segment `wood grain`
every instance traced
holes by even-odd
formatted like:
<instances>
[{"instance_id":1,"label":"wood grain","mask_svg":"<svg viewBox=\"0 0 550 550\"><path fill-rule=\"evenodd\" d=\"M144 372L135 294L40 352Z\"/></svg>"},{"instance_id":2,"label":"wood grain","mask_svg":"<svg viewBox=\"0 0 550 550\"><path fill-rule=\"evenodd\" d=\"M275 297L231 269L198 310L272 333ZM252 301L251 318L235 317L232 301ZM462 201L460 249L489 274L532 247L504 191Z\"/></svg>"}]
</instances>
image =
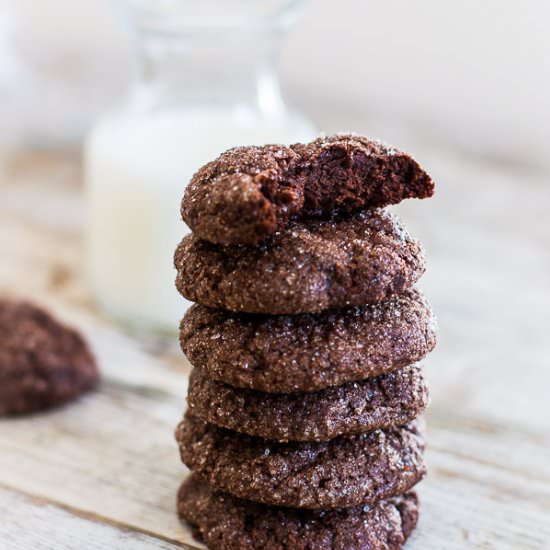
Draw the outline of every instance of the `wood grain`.
<instances>
[{"instance_id":1,"label":"wood grain","mask_svg":"<svg viewBox=\"0 0 550 550\"><path fill-rule=\"evenodd\" d=\"M26 496L22 493L0 488L0 514L2 518L0 525L0 538L3 548L9 548L13 550L27 550L31 548L38 548L44 550L74 550L75 548L100 549L132 548L138 550L160 549L165 550L182 547L182 545L163 540L157 537L126 529L104 522L95 518L88 518L73 510L60 507L45 500Z\"/></svg>"},{"instance_id":2,"label":"wood grain","mask_svg":"<svg viewBox=\"0 0 550 550\"><path fill-rule=\"evenodd\" d=\"M412 232L424 241L429 255L429 270L421 283L438 313L441 335L437 349L425 363L432 387L432 404L427 415L429 475L419 488L423 504L420 525L407 547L418 550L463 549L536 550L550 547L550 404L547 396L550 385L550 338L550 225L546 222L550 193L545 176L514 167L499 168L434 150L419 154L440 183L437 196L430 202L412 202L397 208ZM90 547L170 548L181 544L200 548L175 515L175 493L184 474L172 433L183 411L189 365L179 352L176 340L126 332L96 308L86 286L82 268L83 201L79 181L78 159L70 154L0 154L0 293L30 297L81 329L90 340L103 371L103 382L98 391L67 407L41 415L0 420L0 538L14 548L71 548L90 541Z\"/></svg>"}]
</instances>

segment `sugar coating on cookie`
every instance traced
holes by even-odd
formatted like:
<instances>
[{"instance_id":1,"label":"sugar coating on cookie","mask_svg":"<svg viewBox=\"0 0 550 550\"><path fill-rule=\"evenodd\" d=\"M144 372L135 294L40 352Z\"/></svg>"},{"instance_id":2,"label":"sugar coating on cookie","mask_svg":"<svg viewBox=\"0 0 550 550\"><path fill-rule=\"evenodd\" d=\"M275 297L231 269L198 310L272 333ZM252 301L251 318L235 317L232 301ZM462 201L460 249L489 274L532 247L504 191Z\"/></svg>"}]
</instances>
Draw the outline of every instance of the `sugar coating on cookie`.
<instances>
[{"instance_id":1,"label":"sugar coating on cookie","mask_svg":"<svg viewBox=\"0 0 550 550\"><path fill-rule=\"evenodd\" d=\"M60 405L72 400L95 385L98 379L98 370L94 359L86 343L80 334L74 330L61 324L44 310L29 303L4 299L0 299L0 416L27 413Z\"/></svg>"},{"instance_id":2,"label":"sugar coating on cookie","mask_svg":"<svg viewBox=\"0 0 550 550\"><path fill-rule=\"evenodd\" d=\"M278 314L299 314L380 302L412 287L425 270L425 257L420 243L411 236L395 216L381 209L373 209L348 218L317 221L293 222L287 228L256 247L214 245L192 234L185 237L176 250L174 261L177 270L176 287L185 298L210 307L239 312Z\"/></svg>"},{"instance_id":3,"label":"sugar coating on cookie","mask_svg":"<svg viewBox=\"0 0 550 550\"><path fill-rule=\"evenodd\" d=\"M372 506L364 506L323 511L317 510L299 510L266 506L235 498L228 494L214 491L195 476L190 476L180 487L177 498L179 515L194 527L197 538L203 541L213 550L227 550L235 548L242 550L285 550L396 550L400 549L418 522L419 504L416 494L411 492L379 502Z\"/></svg>"},{"instance_id":4,"label":"sugar coating on cookie","mask_svg":"<svg viewBox=\"0 0 550 550\"><path fill-rule=\"evenodd\" d=\"M237 497L272 505L314 509L370 505L380 500L407 491L422 478L426 470L423 458L424 441L418 421L399 427L373 431L356 436L341 436L326 442L301 442L279 443L261 438L255 438L216 427L187 414L176 433L182 460L190 469L213 488L228 492Z\"/></svg>"},{"instance_id":5,"label":"sugar coating on cookie","mask_svg":"<svg viewBox=\"0 0 550 550\"><path fill-rule=\"evenodd\" d=\"M418 290L412 289L381 303L314 314L276 316L236 313L195 305L188 310L180 325L180 341L182 349L192 364L203 369L209 377L232 386L273 393L308 392L380 375L420 360L435 347L437 329L435 317L429 304Z\"/></svg>"},{"instance_id":6,"label":"sugar coating on cookie","mask_svg":"<svg viewBox=\"0 0 550 550\"><path fill-rule=\"evenodd\" d=\"M253 390L237 389L211 379L200 369L194 369L191 375L187 400L190 413L204 421L245 434L282 442L291 441L326 441L343 434L350 435L364 433L372 430L405 424L417 417L424 411L428 403L428 387L423 377L421 365L412 365L381 376L309 393L266 393Z\"/></svg>"},{"instance_id":7,"label":"sugar coating on cookie","mask_svg":"<svg viewBox=\"0 0 550 550\"><path fill-rule=\"evenodd\" d=\"M198 237L219 244L255 244L284 227L293 219L319 218L336 213L346 214L370 207L381 207L398 203L407 198L428 198L434 193L434 182L411 156L375 140L355 134L338 134L328 137L321 137L308 144L253 146L232 148L198 171L187 186L182 203L182 217Z\"/></svg>"}]
</instances>

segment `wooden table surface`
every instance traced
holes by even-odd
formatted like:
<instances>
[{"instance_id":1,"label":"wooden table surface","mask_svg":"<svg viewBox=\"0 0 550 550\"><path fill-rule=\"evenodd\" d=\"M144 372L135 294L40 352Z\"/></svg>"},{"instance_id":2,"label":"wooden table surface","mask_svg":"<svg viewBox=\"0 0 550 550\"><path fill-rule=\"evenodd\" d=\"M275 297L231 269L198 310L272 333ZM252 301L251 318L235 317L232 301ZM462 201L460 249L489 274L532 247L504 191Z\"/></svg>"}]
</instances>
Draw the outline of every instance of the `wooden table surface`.
<instances>
[{"instance_id":1,"label":"wooden table surface","mask_svg":"<svg viewBox=\"0 0 550 550\"><path fill-rule=\"evenodd\" d=\"M499 549L550 549L550 223L550 185L547 176L516 167L500 167L442 151L416 151L439 182L437 197L428 202L411 202L397 209L412 232L426 243L430 268L421 283L439 316L440 336L438 347L425 363L432 388L432 403L427 415L429 475L418 489L423 502L420 525L407 546L408 550ZM80 327L93 345L104 375L100 390L63 409L31 417L0 420L0 547L21 549L126 548L200 548L175 515L175 493L186 472L179 459L172 432L184 409L188 367L175 342L148 335L127 333L96 309L84 281L82 259L84 209L78 157L68 153L0 153L0 293L32 299L52 309L59 317Z\"/></svg>"}]
</instances>

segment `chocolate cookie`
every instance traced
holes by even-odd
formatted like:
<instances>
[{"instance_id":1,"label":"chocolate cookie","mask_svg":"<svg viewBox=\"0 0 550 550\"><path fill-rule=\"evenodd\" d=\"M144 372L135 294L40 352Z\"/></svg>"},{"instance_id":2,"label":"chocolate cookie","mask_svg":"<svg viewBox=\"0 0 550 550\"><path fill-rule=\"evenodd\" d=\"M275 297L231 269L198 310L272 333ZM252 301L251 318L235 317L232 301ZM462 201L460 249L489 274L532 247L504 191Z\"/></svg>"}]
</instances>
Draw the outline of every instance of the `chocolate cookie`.
<instances>
[{"instance_id":1,"label":"chocolate cookie","mask_svg":"<svg viewBox=\"0 0 550 550\"><path fill-rule=\"evenodd\" d=\"M412 289L378 304L320 313L285 316L238 314L197 305L190 308L181 323L180 340L183 351L194 366L202 368L209 377L236 387L279 393L316 391L324 388L379 375L422 359L436 344L436 322L430 306L418 290Z\"/></svg>"},{"instance_id":2,"label":"chocolate cookie","mask_svg":"<svg viewBox=\"0 0 550 550\"><path fill-rule=\"evenodd\" d=\"M208 378L200 369L194 369L191 375L187 400L190 413L195 417L218 426L250 435L278 441L322 441L332 439L343 434L350 435L405 424L420 415L428 404L428 385L423 379L421 365L411 365L387 374L359 382L353 382L312 393L272 394L250 390L236 389Z\"/></svg>"},{"instance_id":3,"label":"chocolate cookie","mask_svg":"<svg viewBox=\"0 0 550 550\"><path fill-rule=\"evenodd\" d=\"M0 415L26 413L60 405L75 398L80 394L92 387L98 381L98 371L94 360L85 342L77 332L60 324L45 311L29 303L0 299Z\"/></svg>"},{"instance_id":4,"label":"chocolate cookie","mask_svg":"<svg viewBox=\"0 0 550 550\"><path fill-rule=\"evenodd\" d=\"M176 250L174 261L178 271L176 285L181 294L188 299L210 307L251 313L290 314L319 312L324 310L379 302L394 294L398 294L413 286L425 270L424 255L419 242L412 238L396 218L384 210L373 209L343 220L296 222L257 247L215 245L191 235L186 236Z\"/></svg>"},{"instance_id":5,"label":"chocolate cookie","mask_svg":"<svg viewBox=\"0 0 550 550\"><path fill-rule=\"evenodd\" d=\"M306 145L296 144L291 146L271 145L260 147L241 147L229 150L197 172L187 187L182 204L182 217L198 237L219 244L256 244L266 237L284 228L290 219L303 219L331 215L336 212L347 214L369 207L381 207L397 203L407 198L429 198L434 192L434 182L412 157L375 140L352 134L341 134L329 137L321 137Z\"/></svg>"},{"instance_id":6,"label":"chocolate cookie","mask_svg":"<svg viewBox=\"0 0 550 550\"><path fill-rule=\"evenodd\" d=\"M228 494L213 491L196 477L191 475L182 485L178 493L178 511L180 516L194 526L199 537L213 550L284 550L399 550L417 524L419 512L417 495L413 492L379 502L373 506L363 506L325 511L291 509L271 507L238 499Z\"/></svg>"},{"instance_id":7,"label":"chocolate cookie","mask_svg":"<svg viewBox=\"0 0 550 550\"><path fill-rule=\"evenodd\" d=\"M355 436L341 436L326 442L279 443L259 438L254 438L208 424L188 414L177 430L176 435L183 462L202 479L215 489L226 491L237 497L272 505L314 509L369 505L388 497L405 492L420 480L426 472L422 455L424 444L416 421L403 427L375 431Z\"/></svg>"}]
</instances>

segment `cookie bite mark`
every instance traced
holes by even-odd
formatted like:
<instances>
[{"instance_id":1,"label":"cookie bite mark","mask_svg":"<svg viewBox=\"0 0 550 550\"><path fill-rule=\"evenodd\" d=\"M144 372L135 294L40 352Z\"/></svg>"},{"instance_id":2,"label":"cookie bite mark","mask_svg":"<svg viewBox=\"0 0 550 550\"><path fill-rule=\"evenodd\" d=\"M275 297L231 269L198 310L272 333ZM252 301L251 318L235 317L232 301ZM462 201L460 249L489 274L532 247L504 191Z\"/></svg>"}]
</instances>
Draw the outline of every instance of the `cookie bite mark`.
<instances>
[{"instance_id":1,"label":"cookie bite mark","mask_svg":"<svg viewBox=\"0 0 550 550\"><path fill-rule=\"evenodd\" d=\"M299 173L303 174L304 190L304 204L302 210L303 216L321 216L331 212L349 213L369 207L380 207L398 203L407 198L426 198L432 195L434 190L433 181L411 156L376 140L372 140L363 136L350 134L339 134L330 137L320 138L307 145L298 144L291 146L300 156Z\"/></svg>"},{"instance_id":2,"label":"cookie bite mark","mask_svg":"<svg viewBox=\"0 0 550 550\"><path fill-rule=\"evenodd\" d=\"M338 134L330 137L322 137L308 144L297 144L289 146L240 147L229 150L197 172L187 188L182 203L182 216L191 229L201 238L219 244L257 244L276 231L282 229L293 219L323 218L338 213L347 214L371 207L381 207L398 203L407 198L427 198L434 194L434 182L411 156L375 140L352 134Z\"/></svg>"}]
</instances>

